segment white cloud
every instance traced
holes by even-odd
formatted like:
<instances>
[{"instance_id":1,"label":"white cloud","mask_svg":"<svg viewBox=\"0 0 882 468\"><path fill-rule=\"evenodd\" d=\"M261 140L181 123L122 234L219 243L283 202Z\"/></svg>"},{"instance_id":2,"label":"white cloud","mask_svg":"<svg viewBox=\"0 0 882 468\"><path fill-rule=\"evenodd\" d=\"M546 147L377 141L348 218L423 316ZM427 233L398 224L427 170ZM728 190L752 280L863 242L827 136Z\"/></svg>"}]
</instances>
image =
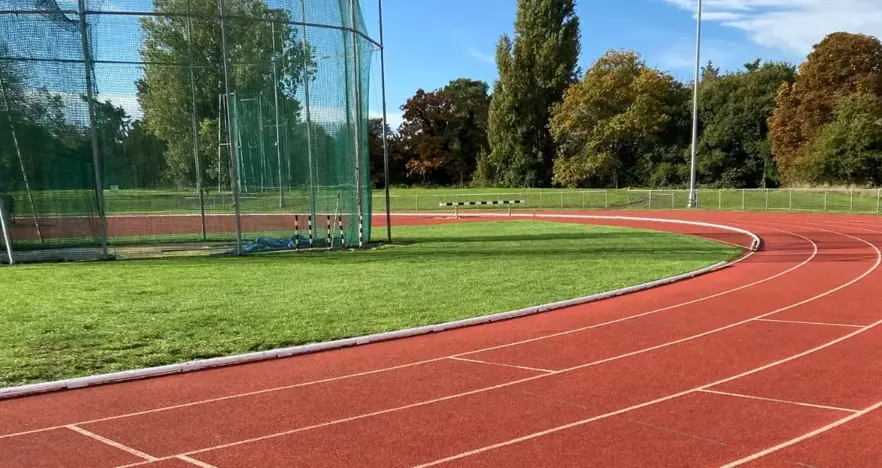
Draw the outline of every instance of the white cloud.
<instances>
[{"instance_id":1,"label":"white cloud","mask_svg":"<svg viewBox=\"0 0 882 468\"><path fill-rule=\"evenodd\" d=\"M470 46L466 48L466 52L472 57L478 60L488 64L495 64L495 59L493 55L484 53L474 47Z\"/></svg>"},{"instance_id":2,"label":"white cloud","mask_svg":"<svg viewBox=\"0 0 882 468\"><path fill-rule=\"evenodd\" d=\"M403 121L403 112L387 112L387 122L392 131L397 131ZM375 111L371 110L369 114L369 118L382 118L382 111Z\"/></svg>"},{"instance_id":3,"label":"white cloud","mask_svg":"<svg viewBox=\"0 0 882 468\"><path fill-rule=\"evenodd\" d=\"M830 33L840 31L869 34L882 38L882 4L877 0L704 0L703 19L744 31L754 42L765 47L774 48L805 56L814 45ZM697 7L697 0L663 0L695 14Z\"/></svg>"}]
</instances>

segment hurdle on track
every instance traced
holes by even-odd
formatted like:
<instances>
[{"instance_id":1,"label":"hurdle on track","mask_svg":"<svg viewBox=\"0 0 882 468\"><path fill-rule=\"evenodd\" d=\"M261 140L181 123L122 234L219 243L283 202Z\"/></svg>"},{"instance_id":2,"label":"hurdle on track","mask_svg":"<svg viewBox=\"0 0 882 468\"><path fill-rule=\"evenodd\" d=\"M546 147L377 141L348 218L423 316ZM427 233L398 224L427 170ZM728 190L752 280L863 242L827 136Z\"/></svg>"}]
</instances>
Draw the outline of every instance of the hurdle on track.
<instances>
[{"instance_id":1,"label":"hurdle on track","mask_svg":"<svg viewBox=\"0 0 882 468\"><path fill-rule=\"evenodd\" d=\"M455 217L458 217L458 211L460 206L484 206L503 205L508 206L508 214L512 215L512 205L524 205L527 203L523 200L496 200L492 201L478 201L456 202L443 202L439 203L439 207L448 207L453 206L455 211Z\"/></svg>"}]
</instances>

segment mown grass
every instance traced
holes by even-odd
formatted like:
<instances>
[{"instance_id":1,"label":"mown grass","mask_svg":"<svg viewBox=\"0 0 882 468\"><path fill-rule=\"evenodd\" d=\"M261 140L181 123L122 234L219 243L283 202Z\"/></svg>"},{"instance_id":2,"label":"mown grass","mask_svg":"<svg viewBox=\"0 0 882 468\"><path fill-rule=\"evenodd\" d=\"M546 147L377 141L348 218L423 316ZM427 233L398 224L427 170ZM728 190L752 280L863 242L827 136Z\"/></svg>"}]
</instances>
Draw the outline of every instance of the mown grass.
<instances>
[{"instance_id":1,"label":"mown grass","mask_svg":"<svg viewBox=\"0 0 882 468\"><path fill-rule=\"evenodd\" d=\"M707 240L664 233L608 227L525 221L496 222L396 228L397 244L359 252L288 253L235 258L184 258L142 261L31 265L0 269L0 387L150 366L342 338L472 317L614 289L694 270L739 255L739 249Z\"/></svg>"}]
</instances>

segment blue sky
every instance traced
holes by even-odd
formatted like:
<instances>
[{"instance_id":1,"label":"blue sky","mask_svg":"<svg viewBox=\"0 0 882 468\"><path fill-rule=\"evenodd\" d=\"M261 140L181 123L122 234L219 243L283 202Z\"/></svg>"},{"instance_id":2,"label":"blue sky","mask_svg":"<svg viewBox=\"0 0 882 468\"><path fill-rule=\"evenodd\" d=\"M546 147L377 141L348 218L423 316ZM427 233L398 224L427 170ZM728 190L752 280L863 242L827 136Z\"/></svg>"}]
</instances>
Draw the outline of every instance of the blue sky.
<instances>
[{"instance_id":1,"label":"blue sky","mask_svg":"<svg viewBox=\"0 0 882 468\"><path fill-rule=\"evenodd\" d=\"M399 106L419 88L435 89L458 77L466 77L484 80L492 85L497 73L493 62L494 48L499 36L513 30L516 0L384 0L388 104L391 123L396 123L400 118ZM709 60L727 70L736 69L757 58L801 62L813 45L828 33L841 30L882 35L882 7L878 0L705 0L702 62ZM612 47L637 50L650 65L659 67L684 80L692 80L695 40L695 0L577 0L577 12L581 20L582 45L581 66L586 69L600 55ZM376 0L362 0L368 28L376 32ZM373 90L379 94L378 72L375 66ZM380 98L372 96L372 110L379 110Z\"/></svg>"}]
</instances>

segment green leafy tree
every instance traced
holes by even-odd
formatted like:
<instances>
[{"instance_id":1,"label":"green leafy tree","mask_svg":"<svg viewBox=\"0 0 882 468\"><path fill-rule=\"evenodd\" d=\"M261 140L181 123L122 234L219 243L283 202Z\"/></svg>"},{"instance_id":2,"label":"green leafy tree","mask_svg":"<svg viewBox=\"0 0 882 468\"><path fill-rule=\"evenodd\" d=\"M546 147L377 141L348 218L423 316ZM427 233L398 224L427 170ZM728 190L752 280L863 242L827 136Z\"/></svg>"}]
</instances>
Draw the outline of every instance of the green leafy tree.
<instances>
[{"instance_id":1,"label":"green leafy tree","mask_svg":"<svg viewBox=\"0 0 882 468\"><path fill-rule=\"evenodd\" d=\"M833 121L827 124L809 144L804 158L800 159L798 171L806 181L817 184L827 183L851 185L882 185L882 100L879 96L862 93L857 93L840 98L835 108Z\"/></svg>"},{"instance_id":2,"label":"green leafy tree","mask_svg":"<svg viewBox=\"0 0 882 468\"><path fill-rule=\"evenodd\" d=\"M640 184L644 179L636 168L640 167L642 159L653 155L670 156L670 152L658 148L675 115L682 112L688 99L688 91L672 77L646 66L637 53L628 51L610 51L596 61L586 73L583 80L573 85L565 94L563 101L553 107L550 128L560 153L554 164L554 179L557 184L572 187L597 184L616 187L627 184Z\"/></svg>"},{"instance_id":3,"label":"green leafy tree","mask_svg":"<svg viewBox=\"0 0 882 468\"><path fill-rule=\"evenodd\" d=\"M882 42L871 36L839 32L829 35L814 47L813 51L799 68L799 72L793 84L782 84L776 99L776 108L770 122L771 146L777 166L785 183L804 182L807 178L799 169L805 166L799 161L808 155L810 144L828 123L832 122L836 115L836 104L842 97L858 93L882 97Z\"/></svg>"},{"instance_id":4,"label":"green leafy tree","mask_svg":"<svg viewBox=\"0 0 882 468\"><path fill-rule=\"evenodd\" d=\"M565 91L578 77L577 61L580 50L579 18L575 14L575 0L518 0L514 38L504 35L497 44L496 59L499 77L494 86L494 96L490 106L488 135L491 152L480 175L494 179L486 182L515 186L529 186L548 185L552 180L552 165L557 153L554 141L548 129L551 107L562 100Z\"/></svg>"},{"instance_id":5,"label":"green leafy tree","mask_svg":"<svg viewBox=\"0 0 882 468\"><path fill-rule=\"evenodd\" d=\"M220 113L218 104L219 96L224 93L224 81L220 21L189 20L183 16L170 15L141 18L144 40L140 53L146 65L143 79L138 82L138 97L145 116L145 126L150 133L166 142L165 163L167 180L179 185L192 185L196 179L192 150L194 143L191 116L193 111L190 72L194 73L195 89L195 110L201 135L209 141L217 140L216 131ZM286 10L269 8L264 0L236 0L228 3L228 15L253 18L259 21L227 20L228 48L232 65L231 77L238 95L247 97L272 96L275 86L280 90L284 112L292 127L299 114L299 105L295 98L298 87L307 79L314 79L313 49L298 40L298 30L287 23L292 20ZM159 12L186 12L187 0L154 0L154 9ZM189 0L191 11L216 12L217 0ZM204 164L205 173L203 177L207 182L216 181L219 168ZM215 160L211 150L203 148L202 159L207 162ZM222 163L221 177L229 177ZM275 63L277 81L272 80Z\"/></svg>"},{"instance_id":6,"label":"green leafy tree","mask_svg":"<svg viewBox=\"0 0 882 468\"><path fill-rule=\"evenodd\" d=\"M700 114L702 129L699 144L699 182L703 185L715 185L725 187L764 187L776 184L776 173L769 140L768 120L774 111L777 92L781 85L793 83L796 69L788 63L768 62L763 64L758 60L745 65L744 71L722 75L716 74L711 78L705 72L705 79L700 89Z\"/></svg>"}]
</instances>

